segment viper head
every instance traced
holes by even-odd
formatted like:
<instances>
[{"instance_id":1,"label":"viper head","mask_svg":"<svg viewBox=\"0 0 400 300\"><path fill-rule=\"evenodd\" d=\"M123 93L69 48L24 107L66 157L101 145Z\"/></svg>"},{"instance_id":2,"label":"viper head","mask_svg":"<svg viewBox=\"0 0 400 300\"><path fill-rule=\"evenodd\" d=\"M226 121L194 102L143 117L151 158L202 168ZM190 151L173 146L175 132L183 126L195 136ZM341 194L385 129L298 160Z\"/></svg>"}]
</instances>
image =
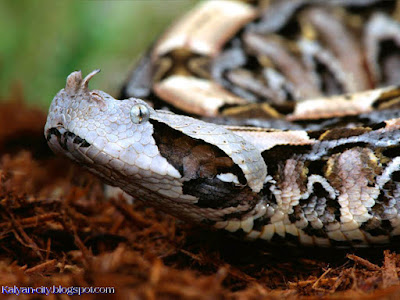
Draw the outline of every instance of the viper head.
<instances>
[{"instance_id":1,"label":"viper head","mask_svg":"<svg viewBox=\"0 0 400 300\"><path fill-rule=\"evenodd\" d=\"M45 128L45 135L51 150L61 153L91 169L108 181L114 184L122 177L126 178L130 176L146 178L153 174L167 175L173 178L179 177L179 173L159 154L155 141L152 137L154 127L147 121L153 110L143 100L132 98L121 101L116 99L101 90L90 90L88 86L89 80L100 71L95 70L83 79L80 71L73 72L68 76L65 88L56 95L51 103Z\"/></svg>"},{"instance_id":2,"label":"viper head","mask_svg":"<svg viewBox=\"0 0 400 300\"><path fill-rule=\"evenodd\" d=\"M100 70L95 70L83 79L80 71L69 74L65 87L54 98L50 107L44 134L51 149L68 157L82 165L105 180L109 184L119 186L130 194L181 217L190 218L195 221L224 219L231 212L249 212L258 200L257 193L262 187L266 174L266 170L261 156L253 146L226 129L191 118L153 109L144 101L133 98L118 101L103 91L88 89L88 82Z\"/></svg>"}]
</instances>

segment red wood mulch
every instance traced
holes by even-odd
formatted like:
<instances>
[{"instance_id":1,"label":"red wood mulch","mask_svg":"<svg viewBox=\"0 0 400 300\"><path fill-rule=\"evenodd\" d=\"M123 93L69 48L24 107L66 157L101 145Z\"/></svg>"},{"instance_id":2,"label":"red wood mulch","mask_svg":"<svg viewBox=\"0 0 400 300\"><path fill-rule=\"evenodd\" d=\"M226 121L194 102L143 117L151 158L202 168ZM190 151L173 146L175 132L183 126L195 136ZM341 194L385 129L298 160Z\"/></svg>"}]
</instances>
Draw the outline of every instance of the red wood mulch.
<instances>
[{"instance_id":1,"label":"red wood mulch","mask_svg":"<svg viewBox=\"0 0 400 300\"><path fill-rule=\"evenodd\" d=\"M323 297L331 298L397 299L400 295L399 276L400 266L400 256L392 249L337 250L319 249L272 248L265 244L240 242L215 232L211 232L182 223L171 217L139 203L132 206L126 204L123 199L104 199L102 182L68 160L52 155L42 134L46 116L44 112L25 106L20 96L14 96L5 102L0 102L0 287L3 294L5 287L76 286L115 287L115 294L103 295L105 299L128 299L128 295L140 299L278 299L282 297L307 299ZM79 299L96 299L97 294L80 295ZM52 294L49 299L62 298L61 294ZM28 296L20 295L20 300Z\"/></svg>"}]
</instances>

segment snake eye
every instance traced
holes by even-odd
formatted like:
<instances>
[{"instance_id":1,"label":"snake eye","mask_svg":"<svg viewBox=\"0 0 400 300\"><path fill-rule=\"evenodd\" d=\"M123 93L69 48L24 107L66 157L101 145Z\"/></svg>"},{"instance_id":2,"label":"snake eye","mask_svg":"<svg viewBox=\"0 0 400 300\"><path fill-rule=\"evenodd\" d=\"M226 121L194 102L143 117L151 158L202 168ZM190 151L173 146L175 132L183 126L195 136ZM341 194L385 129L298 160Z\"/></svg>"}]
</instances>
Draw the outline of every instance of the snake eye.
<instances>
[{"instance_id":1,"label":"snake eye","mask_svg":"<svg viewBox=\"0 0 400 300\"><path fill-rule=\"evenodd\" d=\"M131 108L130 115L131 121L136 124L141 124L139 123L146 122L149 118L150 114L149 110L145 105L141 104L136 104Z\"/></svg>"}]
</instances>

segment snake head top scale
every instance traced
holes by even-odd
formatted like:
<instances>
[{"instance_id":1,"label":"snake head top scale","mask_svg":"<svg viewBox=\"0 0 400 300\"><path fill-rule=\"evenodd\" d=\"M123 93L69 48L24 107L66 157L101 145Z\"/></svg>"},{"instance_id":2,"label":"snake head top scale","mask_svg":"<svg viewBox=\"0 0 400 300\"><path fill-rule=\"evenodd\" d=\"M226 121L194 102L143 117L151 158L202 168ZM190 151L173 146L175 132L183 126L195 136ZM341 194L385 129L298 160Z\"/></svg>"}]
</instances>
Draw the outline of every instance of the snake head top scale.
<instances>
[{"instance_id":1,"label":"snake head top scale","mask_svg":"<svg viewBox=\"0 0 400 300\"><path fill-rule=\"evenodd\" d=\"M266 167L260 153L255 146L241 137L222 127L185 116L177 115L167 111L155 110L142 100L134 98L118 101L103 91L88 89L88 82L100 70L95 70L83 79L80 71L74 72L68 76L65 88L56 95L51 104L45 128L45 135L49 145L54 152L63 154L102 178L105 182L121 188L136 198L181 218L188 219L192 222L213 224L231 219L241 219L257 214L261 210L259 193L267 177Z\"/></svg>"}]
</instances>

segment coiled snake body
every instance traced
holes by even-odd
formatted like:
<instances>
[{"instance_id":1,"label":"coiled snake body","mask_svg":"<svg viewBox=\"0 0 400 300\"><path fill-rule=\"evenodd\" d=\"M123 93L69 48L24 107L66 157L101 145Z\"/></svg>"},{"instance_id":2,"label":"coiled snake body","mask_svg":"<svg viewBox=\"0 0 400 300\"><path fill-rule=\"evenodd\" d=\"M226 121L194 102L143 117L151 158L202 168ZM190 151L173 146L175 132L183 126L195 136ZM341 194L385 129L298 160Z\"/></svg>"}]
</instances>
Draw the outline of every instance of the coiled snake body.
<instances>
[{"instance_id":1,"label":"coiled snake body","mask_svg":"<svg viewBox=\"0 0 400 300\"><path fill-rule=\"evenodd\" d=\"M117 100L102 91L88 89L88 83L98 70L83 78L80 71L68 75L66 86L55 97L50 107L44 132L50 147L83 165L109 184L120 187L136 198L182 219L235 233L245 238L316 246L357 247L395 242L400 233L400 89L393 85L400 80L400 26L396 18L399 13L396 1L351 0L347 1L261 1L254 5L233 1L210 1L202 3L168 30L139 62L123 89L124 100Z\"/></svg>"}]
</instances>

